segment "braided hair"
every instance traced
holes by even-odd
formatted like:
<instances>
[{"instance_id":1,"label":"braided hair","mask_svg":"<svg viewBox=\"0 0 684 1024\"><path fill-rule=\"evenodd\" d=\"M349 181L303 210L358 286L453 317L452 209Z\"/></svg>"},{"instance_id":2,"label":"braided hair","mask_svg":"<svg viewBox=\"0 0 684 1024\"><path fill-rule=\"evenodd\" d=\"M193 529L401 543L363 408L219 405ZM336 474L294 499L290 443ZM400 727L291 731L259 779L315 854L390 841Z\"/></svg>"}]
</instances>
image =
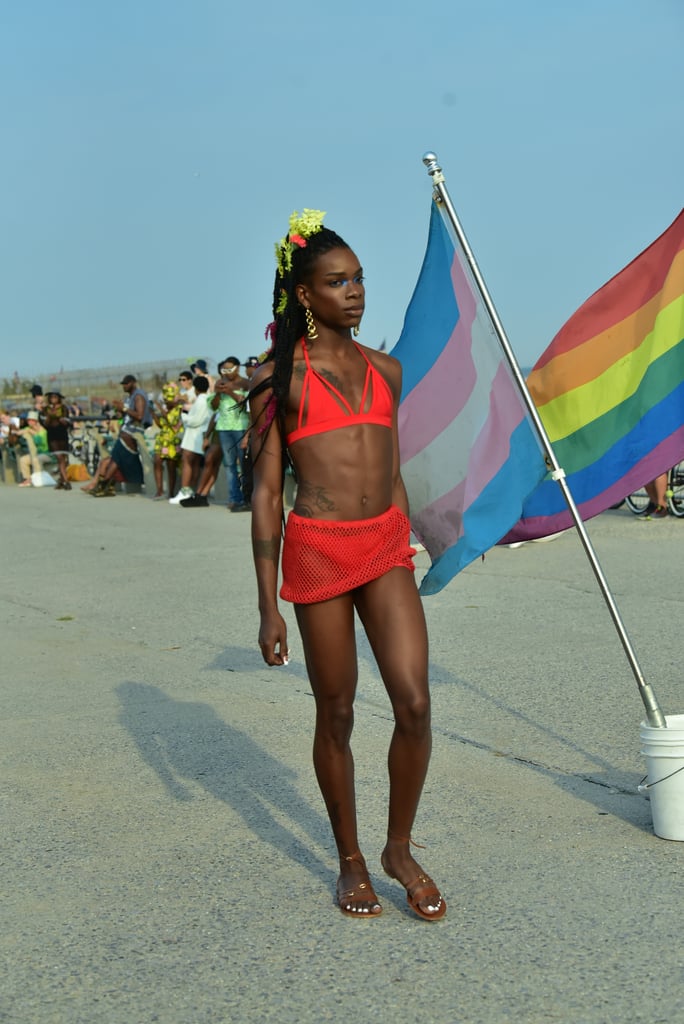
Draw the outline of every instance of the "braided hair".
<instances>
[{"instance_id":1,"label":"braided hair","mask_svg":"<svg viewBox=\"0 0 684 1024\"><path fill-rule=\"evenodd\" d=\"M267 431L273 418L278 418L283 448L283 467L290 463L285 444L285 419L292 374L294 349L297 343L306 333L305 310L296 297L296 287L309 279L318 257L336 248L350 249L349 245L332 230L323 227L307 238L305 246L293 245L289 266L279 266L276 272L273 297L273 323L269 326L273 344L268 357L274 362L273 373L253 388L252 397L268 389L272 389L271 410L266 422L259 431ZM289 245L289 234L285 240Z\"/></svg>"}]
</instances>

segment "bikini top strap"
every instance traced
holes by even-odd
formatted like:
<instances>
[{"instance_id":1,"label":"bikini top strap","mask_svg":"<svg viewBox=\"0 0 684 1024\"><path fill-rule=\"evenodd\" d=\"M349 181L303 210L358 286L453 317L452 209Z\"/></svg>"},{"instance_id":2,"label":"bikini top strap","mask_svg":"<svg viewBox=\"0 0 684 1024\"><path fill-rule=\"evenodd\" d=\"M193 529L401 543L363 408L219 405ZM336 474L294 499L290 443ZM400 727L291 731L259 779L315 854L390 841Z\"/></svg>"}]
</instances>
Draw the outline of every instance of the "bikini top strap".
<instances>
[{"instance_id":1,"label":"bikini top strap","mask_svg":"<svg viewBox=\"0 0 684 1024\"><path fill-rule=\"evenodd\" d=\"M353 342L357 350L362 356L366 362L367 368L361 400L359 408L359 413L362 413L365 407L372 374L373 374L374 368L372 364L357 342Z\"/></svg>"},{"instance_id":2,"label":"bikini top strap","mask_svg":"<svg viewBox=\"0 0 684 1024\"><path fill-rule=\"evenodd\" d=\"M303 338L302 347L306 368L302 388L302 394L299 407L297 429L301 429L303 425L304 411L307 404L307 399L310 395L311 381L311 375L315 375L332 395L336 395L347 409L350 415L354 415L354 411L348 401L337 388L324 378L311 366L305 341ZM373 365L359 345L354 341L352 342L367 364L367 368L362 395L359 407L359 414L363 412L365 407L371 380L374 369Z\"/></svg>"},{"instance_id":3,"label":"bikini top strap","mask_svg":"<svg viewBox=\"0 0 684 1024\"><path fill-rule=\"evenodd\" d=\"M307 370L311 371L311 367L306 343L305 339L302 339L302 350Z\"/></svg>"},{"instance_id":4,"label":"bikini top strap","mask_svg":"<svg viewBox=\"0 0 684 1024\"><path fill-rule=\"evenodd\" d=\"M310 391L310 378L312 371L308 355L306 343L302 338L302 347L306 368L302 384L302 392L299 405L297 425L298 430L302 428L304 416L304 410L307 404L307 398Z\"/></svg>"}]
</instances>

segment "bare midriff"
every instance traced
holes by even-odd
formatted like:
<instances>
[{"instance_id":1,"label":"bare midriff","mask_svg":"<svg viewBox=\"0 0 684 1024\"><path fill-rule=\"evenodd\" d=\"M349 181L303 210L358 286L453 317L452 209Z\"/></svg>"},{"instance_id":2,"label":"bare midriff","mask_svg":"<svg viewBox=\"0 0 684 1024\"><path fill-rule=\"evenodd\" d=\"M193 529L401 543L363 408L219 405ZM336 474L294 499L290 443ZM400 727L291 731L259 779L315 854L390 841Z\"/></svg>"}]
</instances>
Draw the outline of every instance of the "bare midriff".
<instances>
[{"instance_id":1,"label":"bare midriff","mask_svg":"<svg viewBox=\"0 0 684 1024\"><path fill-rule=\"evenodd\" d=\"M318 434L312 438L303 438L291 444L290 455L294 464L298 482L294 511L302 516L331 520L354 520L372 518L386 511L392 503L393 484L392 469L393 437L389 428L374 424L355 424Z\"/></svg>"}]
</instances>

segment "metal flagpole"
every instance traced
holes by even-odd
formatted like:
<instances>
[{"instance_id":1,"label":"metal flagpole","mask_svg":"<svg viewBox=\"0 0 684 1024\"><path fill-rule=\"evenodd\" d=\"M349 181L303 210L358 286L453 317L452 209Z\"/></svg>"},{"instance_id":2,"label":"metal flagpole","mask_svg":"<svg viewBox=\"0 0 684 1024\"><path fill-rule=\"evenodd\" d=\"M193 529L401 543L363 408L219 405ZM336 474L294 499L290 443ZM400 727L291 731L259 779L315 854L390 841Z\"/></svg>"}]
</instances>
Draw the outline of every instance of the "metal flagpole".
<instances>
[{"instance_id":1,"label":"metal flagpole","mask_svg":"<svg viewBox=\"0 0 684 1024\"><path fill-rule=\"evenodd\" d=\"M498 339L538 435L552 478L559 484L602 594L607 605L638 686L649 724L656 728L667 728L666 720L658 704L654 691L644 678L629 637L567 483L565 472L558 463L549 438L526 384L515 356L447 191L442 170L434 153L424 154L423 161L433 181L433 198L447 216L463 251L497 335Z\"/></svg>"}]
</instances>

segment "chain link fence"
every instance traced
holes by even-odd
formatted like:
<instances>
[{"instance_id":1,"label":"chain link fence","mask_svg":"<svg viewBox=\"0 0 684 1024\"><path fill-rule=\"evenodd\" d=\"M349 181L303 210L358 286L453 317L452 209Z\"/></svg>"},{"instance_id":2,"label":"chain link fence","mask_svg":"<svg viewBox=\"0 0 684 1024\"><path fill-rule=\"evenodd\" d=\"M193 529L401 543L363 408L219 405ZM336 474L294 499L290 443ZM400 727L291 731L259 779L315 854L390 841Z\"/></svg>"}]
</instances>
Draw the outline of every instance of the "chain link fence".
<instances>
[{"instance_id":1,"label":"chain link fence","mask_svg":"<svg viewBox=\"0 0 684 1024\"><path fill-rule=\"evenodd\" d=\"M115 397L121 397L121 379L127 374L133 374L143 389L156 394L167 380L176 380L179 372L190 367L187 356L162 360L115 365L93 369L65 370L37 375L33 378L5 378L0 401L4 409L19 408L33 404L29 388L35 383L40 385L45 393L58 390L68 400L78 402L86 407L84 411L93 412L99 406ZM195 358L204 358L211 365L212 359L199 355Z\"/></svg>"}]
</instances>

